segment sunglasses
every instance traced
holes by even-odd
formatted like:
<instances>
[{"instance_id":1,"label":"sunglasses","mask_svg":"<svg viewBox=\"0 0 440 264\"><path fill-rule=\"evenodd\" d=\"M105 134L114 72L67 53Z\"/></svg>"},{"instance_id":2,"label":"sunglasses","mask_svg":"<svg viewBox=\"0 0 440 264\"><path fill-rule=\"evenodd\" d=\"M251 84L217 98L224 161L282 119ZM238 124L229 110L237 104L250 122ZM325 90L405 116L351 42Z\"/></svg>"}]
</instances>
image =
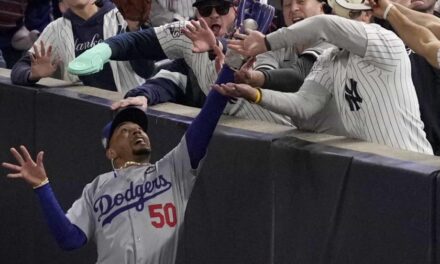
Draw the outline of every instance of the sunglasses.
<instances>
[{"instance_id":1,"label":"sunglasses","mask_svg":"<svg viewBox=\"0 0 440 264\"><path fill-rule=\"evenodd\" d=\"M214 8L217 14L222 16L228 14L231 5L228 3L225 4L212 6L203 6L197 7L197 9L199 13L202 17L206 17L210 16Z\"/></svg>"}]
</instances>

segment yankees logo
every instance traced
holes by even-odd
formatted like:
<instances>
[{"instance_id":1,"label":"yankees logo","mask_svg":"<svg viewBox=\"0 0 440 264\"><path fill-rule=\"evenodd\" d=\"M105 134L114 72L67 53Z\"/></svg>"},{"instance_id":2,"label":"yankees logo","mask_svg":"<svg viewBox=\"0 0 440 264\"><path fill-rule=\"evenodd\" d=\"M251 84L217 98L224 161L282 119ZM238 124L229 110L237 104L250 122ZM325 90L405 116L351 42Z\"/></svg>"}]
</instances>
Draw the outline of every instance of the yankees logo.
<instances>
[{"instance_id":1,"label":"yankees logo","mask_svg":"<svg viewBox=\"0 0 440 264\"><path fill-rule=\"evenodd\" d=\"M351 90L347 85L346 83L345 87L345 91L344 94L345 98L349 105L351 111L358 111L360 108L359 104L363 102L363 100L359 95L358 91L357 90L357 83L355 80L351 79L350 78L350 82Z\"/></svg>"},{"instance_id":2,"label":"yankees logo","mask_svg":"<svg viewBox=\"0 0 440 264\"><path fill-rule=\"evenodd\" d=\"M179 25L173 24L166 25L166 27L170 33L173 38L177 38L181 36L182 34L181 30L184 26L185 25L181 23L177 24Z\"/></svg>"},{"instance_id":3,"label":"yankees logo","mask_svg":"<svg viewBox=\"0 0 440 264\"><path fill-rule=\"evenodd\" d=\"M144 204L149 200L167 191L171 188L172 184L161 175L158 176L158 177L150 181L145 181L144 183L134 186L133 182L130 182L130 186L125 192L119 193L113 196L105 194L97 198L94 203L94 211L99 214L98 221L100 221L103 217L102 226L110 223L116 216L123 212L135 207L137 211L142 211L144 208ZM126 201L128 204L121 206Z\"/></svg>"}]
</instances>

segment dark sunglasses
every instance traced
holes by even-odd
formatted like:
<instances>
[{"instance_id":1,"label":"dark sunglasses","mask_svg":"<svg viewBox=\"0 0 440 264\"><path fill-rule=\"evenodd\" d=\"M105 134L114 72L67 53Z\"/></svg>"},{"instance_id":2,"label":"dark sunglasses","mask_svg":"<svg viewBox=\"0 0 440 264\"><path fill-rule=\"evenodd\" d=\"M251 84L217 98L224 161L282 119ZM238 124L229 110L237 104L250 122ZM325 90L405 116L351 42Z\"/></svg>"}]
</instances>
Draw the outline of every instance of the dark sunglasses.
<instances>
[{"instance_id":1,"label":"dark sunglasses","mask_svg":"<svg viewBox=\"0 0 440 264\"><path fill-rule=\"evenodd\" d=\"M221 15L222 16L228 14L231 4L228 3L224 3L226 4L211 6L203 6L197 7L197 9L199 13L202 17L207 17L211 15L213 9L215 9L217 14Z\"/></svg>"}]
</instances>

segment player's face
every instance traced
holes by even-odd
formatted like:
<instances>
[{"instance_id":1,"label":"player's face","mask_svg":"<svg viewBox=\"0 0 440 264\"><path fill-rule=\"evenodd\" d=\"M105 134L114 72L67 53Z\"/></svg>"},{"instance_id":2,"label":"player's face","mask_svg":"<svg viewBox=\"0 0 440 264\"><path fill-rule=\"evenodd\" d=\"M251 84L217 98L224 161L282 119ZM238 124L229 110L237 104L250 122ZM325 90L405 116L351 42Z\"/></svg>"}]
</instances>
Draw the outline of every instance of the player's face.
<instances>
[{"instance_id":1,"label":"player's face","mask_svg":"<svg viewBox=\"0 0 440 264\"><path fill-rule=\"evenodd\" d=\"M286 26L289 26L297 22L306 18L321 14L323 14L323 4L316 0L283 0L283 14Z\"/></svg>"},{"instance_id":2,"label":"player's face","mask_svg":"<svg viewBox=\"0 0 440 264\"><path fill-rule=\"evenodd\" d=\"M125 161L137 161L142 160L146 157L148 157L151 151L151 147L148 135L144 132L140 126L134 123L130 122L124 122L116 128L114 132L110 141L110 148L116 153L117 157Z\"/></svg>"},{"instance_id":3,"label":"player's face","mask_svg":"<svg viewBox=\"0 0 440 264\"><path fill-rule=\"evenodd\" d=\"M225 35L233 25L236 16L236 12L234 7L230 3L219 1L219 2L211 5L201 6L197 7L198 15L199 17L203 17L213 32L216 37L221 37Z\"/></svg>"}]
</instances>

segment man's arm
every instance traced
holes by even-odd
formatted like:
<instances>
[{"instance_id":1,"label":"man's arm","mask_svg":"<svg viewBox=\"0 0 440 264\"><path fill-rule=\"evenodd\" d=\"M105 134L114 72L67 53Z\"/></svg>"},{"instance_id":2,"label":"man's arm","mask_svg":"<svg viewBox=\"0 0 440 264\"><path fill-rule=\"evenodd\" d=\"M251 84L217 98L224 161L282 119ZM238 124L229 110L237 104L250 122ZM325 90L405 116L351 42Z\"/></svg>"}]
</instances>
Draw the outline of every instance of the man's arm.
<instances>
[{"instance_id":1,"label":"man's arm","mask_svg":"<svg viewBox=\"0 0 440 264\"><path fill-rule=\"evenodd\" d=\"M175 83L168 79L162 78L156 78L154 79L149 79L143 84L135 88L130 90L125 96L125 98L132 97L141 96L145 96L148 100L148 105L150 106L166 102L178 102L179 99L183 97L183 91Z\"/></svg>"},{"instance_id":2,"label":"man's arm","mask_svg":"<svg viewBox=\"0 0 440 264\"><path fill-rule=\"evenodd\" d=\"M29 80L29 77L31 73L31 64L30 53L28 53L25 55L18 61L14 65L11 71L11 79L12 83L20 85L34 85L39 80Z\"/></svg>"},{"instance_id":3,"label":"man's arm","mask_svg":"<svg viewBox=\"0 0 440 264\"><path fill-rule=\"evenodd\" d=\"M409 18L410 21L423 27L425 27L432 31L434 35L438 38L440 38L440 18L439 18L434 15L426 13L419 12L411 9L400 4L395 2L393 2L394 6L404 15Z\"/></svg>"},{"instance_id":4,"label":"man's arm","mask_svg":"<svg viewBox=\"0 0 440 264\"><path fill-rule=\"evenodd\" d=\"M3 167L12 171L13 173L6 174L8 178L20 178L26 181L31 186L32 186L40 200L42 208L50 229L53 235L61 248L68 250L79 248L87 242L87 236L78 227L74 225L68 220L55 197L50 186L44 166L43 161L43 153L41 150L38 154L34 162L25 146L20 146L20 153L14 148L10 149L12 155L16 158L17 164L5 163L7 162L2 163Z\"/></svg>"},{"instance_id":5,"label":"man's arm","mask_svg":"<svg viewBox=\"0 0 440 264\"><path fill-rule=\"evenodd\" d=\"M319 84L313 81L305 81L297 93L285 93L269 90L262 90L262 94L261 105L265 108L274 112L290 116L299 119L306 120L322 109L330 98L331 96L327 90Z\"/></svg>"},{"instance_id":6,"label":"man's arm","mask_svg":"<svg viewBox=\"0 0 440 264\"><path fill-rule=\"evenodd\" d=\"M437 57L440 50L440 42L432 32L426 28L417 24L413 22L399 11L396 7L392 7L389 11L387 19L402 39L405 44L417 53L424 57L433 67L440 68L439 62Z\"/></svg>"},{"instance_id":7,"label":"man's arm","mask_svg":"<svg viewBox=\"0 0 440 264\"><path fill-rule=\"evenodd\" d=\"M216 126L227 103L228 97L222 95L214 90L212 88L207 97L204 105L197 117L193 121L185 134L191 166L194 170L197 168L201 159L205 156L208 145Z\"/></svg>"},{"instance_id":8,"label":"man's arm","mask_svg":"<svg viewBox=\"0 0 440 264\"><path fill-rule=\"evenodd\" d=\"M294 67L285 68L270 70L266 70L264 69L260 70L264 75L264 83L262 87L263 88L283 92L294 92L298 91L312 67L316 59L312 56L305 55L299 57Z\"/></svg>"},{"instance_id":9,"label":"man's arm","mask_svg":"<svg viewBox=\"0 0 440 264\"><path fill-rule=\"evenodd\" d=\"M138 59L161 60L167 58L162 49L159 42L155 32L154 28L150 28L140 31L123 33L110 38L105 40L104 43L108 44L111 50L110 60L134 60Z\"/></svg>"},{"instance_id":10,"label":"man's arm","mask_svg":"<svg viewBox=\"0 0 440 264\"><path fill-rule=\"evenodd\" d=\"M71 250L76 249L81 247L87 243L87 238L83 231L75 225L71 223L69 219L65 215L56 198L49 183L35 190L38 197L45 217L52 234L60 247L65 250Z\"/></svg>"},{"instance_id":11,"label":"man's arm","mask_svg":"<svg viewBox=\"0 0 440 264\"><path fill-rule=\"evenodd\" d=\"M293 45L297 47L309 47L323 40L354 53L362 57L365 55L368 41L367 33L361 22L351 20L333 15L318 15L305 19L286 28L282 28L266 36L272 50L276 50L282 48L286 48Z\"/></svg>"}]
</instances>

